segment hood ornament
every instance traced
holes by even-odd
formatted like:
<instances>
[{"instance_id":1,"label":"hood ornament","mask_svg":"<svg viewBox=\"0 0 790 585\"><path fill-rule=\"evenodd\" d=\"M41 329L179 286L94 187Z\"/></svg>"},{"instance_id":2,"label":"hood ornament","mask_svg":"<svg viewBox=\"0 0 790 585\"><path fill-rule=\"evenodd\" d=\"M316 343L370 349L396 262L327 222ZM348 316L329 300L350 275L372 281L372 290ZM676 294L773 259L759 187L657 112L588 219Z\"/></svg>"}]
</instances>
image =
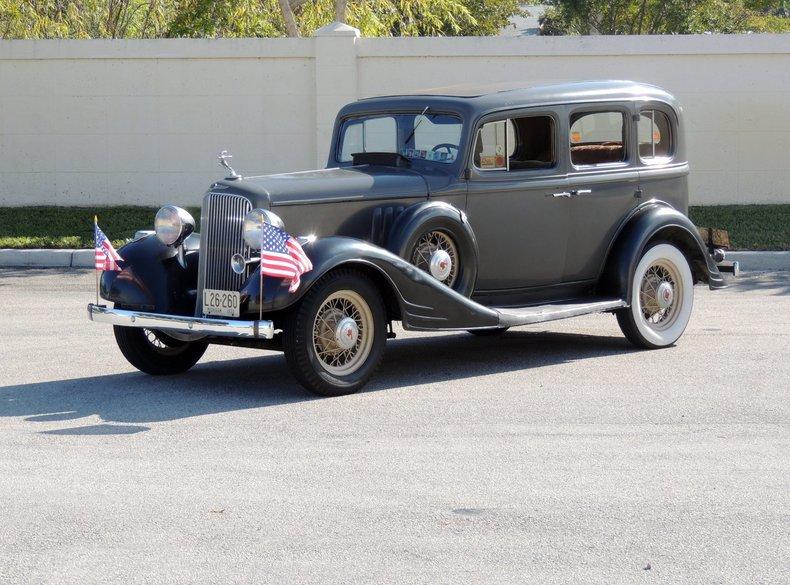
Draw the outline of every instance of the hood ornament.
<instances>
[{"instance_id":1,"label":"hood ornament","mask_svg":"<svg viewBox=\"0 0 790 585\"><path fill-rule=\"evenodd\" d=\"M228 170L230 174L225 178L233 180L241 179L242 177L232 168L228 162L228 159L232 159L232 155L229 154L227 150L222 150L218 156L218 159L221 165Z\"/></svg>"}]
</instances>

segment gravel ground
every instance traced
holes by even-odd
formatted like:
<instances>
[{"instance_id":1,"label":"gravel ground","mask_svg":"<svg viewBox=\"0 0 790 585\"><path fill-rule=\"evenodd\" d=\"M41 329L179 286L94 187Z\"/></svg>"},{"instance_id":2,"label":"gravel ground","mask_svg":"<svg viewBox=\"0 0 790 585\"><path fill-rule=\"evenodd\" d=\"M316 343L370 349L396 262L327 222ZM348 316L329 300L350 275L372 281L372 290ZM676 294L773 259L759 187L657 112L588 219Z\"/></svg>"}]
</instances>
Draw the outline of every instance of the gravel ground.
<instances>
[{"instance_id":1,"label":"gravel ground","mask_svg":"<svg viewBox=\"0 0 790 585\"><path fill-rule=\"evenodd\" d=\"M291 379L280 354L214 346L191 372L178 377L152 378L132 370L117 350L109 327L87 322L84 306L93 297L93 274L85 271L0 270L0 583L397 583L657 582L788 583L790 570L790 274L747 275L724 292L697 286L693 319L678 346L658 351L636 351L622 338L612 315L598 315L513 330L501 338L476 338L466 334L412 334L398 329L376 378L362 394L333 399L314 399Z\"/></svg>"}]
</instances>

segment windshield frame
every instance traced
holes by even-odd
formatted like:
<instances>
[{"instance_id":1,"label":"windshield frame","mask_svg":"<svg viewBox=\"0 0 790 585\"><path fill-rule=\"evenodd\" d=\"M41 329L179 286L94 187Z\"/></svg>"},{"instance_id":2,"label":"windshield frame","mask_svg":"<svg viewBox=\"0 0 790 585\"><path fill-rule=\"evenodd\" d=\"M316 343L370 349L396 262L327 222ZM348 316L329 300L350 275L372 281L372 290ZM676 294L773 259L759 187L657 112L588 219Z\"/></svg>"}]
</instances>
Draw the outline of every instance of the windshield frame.
<instances>
[{"instance_id":1,"label":"windshield frame","mask_svg":"<svg viewBox=\"0 0 790 585\"><path fill-rule=\"evenodd\" d=\"M379 108L361 111L338 118L336 123L330 161L340 167L348 167L353 166L353 161L344 161L340 160L344 135L344 128L349 121L379 117L405 115L418 117L423 114L427 117L434 116L450 116L457 119L460 125L460 131L458 149L458 153L454 161L450 163L446 163L419 158L409 158L412 167L422 170L440 170L446 173L457 173L459 168L463 165L466 155L467 122L462 112L442 107L435 107L431 105L426 113L424 107L402 107L379 109Z\"/></svg>"}]
</instances>

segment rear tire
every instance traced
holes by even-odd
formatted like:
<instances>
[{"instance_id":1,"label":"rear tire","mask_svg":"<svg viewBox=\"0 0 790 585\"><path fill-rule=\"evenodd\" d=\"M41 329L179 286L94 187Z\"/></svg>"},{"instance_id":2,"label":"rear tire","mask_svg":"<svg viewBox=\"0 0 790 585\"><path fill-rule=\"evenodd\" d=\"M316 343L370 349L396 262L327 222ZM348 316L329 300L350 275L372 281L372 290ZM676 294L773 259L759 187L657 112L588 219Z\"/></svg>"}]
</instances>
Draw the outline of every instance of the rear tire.
<instances>
[{"instance_id":1,"label":"rear tire","mask_svg":"<svg viewBox=\"0 0 790 585\"><path fill-rule=\"evenodd\" d=\"M163 332L133 327L114 326L114 334L120 350L129 363L141 371L153 375L171 375L185 372L195 365L205 352L209 344L201 341L186 342L174 339Z\"/></svg>"},{"instance_id":2,"label":"rear tire","mask_svg":"<svg viewBox=\"0 0 790 585\"><path fill-rule=\"evenodd\" d=\"M682 251L670 243L658 243L645 251L636 268L632 283L632 292L629 307L616 311L618 323L626 338L636 346L648 349L655 349L668 346L676 342L683 333L689 321L693 305L693 278L688 261Z\"/></svg>"},{"instance_id":3,"label":"rear tire","mask_svg":"<svg viewBox=\"0 0 790 585\"><path fill-rule=\"evenodd\" d=\"M291 312L286 316L283 328L283 339L285 358L294 377L308 390L323 396L338 396L357 392L369 381L382 359L386 341L386 310L378 288L364 274L351 269L339 269L329 273L316 282Z\"/></svg>"}]
</instances>

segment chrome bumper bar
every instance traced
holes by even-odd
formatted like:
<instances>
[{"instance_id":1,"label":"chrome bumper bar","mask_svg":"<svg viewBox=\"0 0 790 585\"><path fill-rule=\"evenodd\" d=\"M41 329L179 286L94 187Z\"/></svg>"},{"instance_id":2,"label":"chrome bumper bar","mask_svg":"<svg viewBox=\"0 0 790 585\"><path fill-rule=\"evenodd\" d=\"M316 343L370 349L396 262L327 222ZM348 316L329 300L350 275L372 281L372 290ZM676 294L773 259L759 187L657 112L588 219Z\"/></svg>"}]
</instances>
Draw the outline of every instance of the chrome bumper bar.
<instances>
[{"instance_id":1,"label":"chrome bumper bar","mask_svg":"<svg viewBox=\"0 0 790 585\"><path fill-rule=\"evenodd\" d=\"M117 309L90 303L88 307L88 315L90 320L97 322L129 327L136 327L157 330L168 330L194 334L201 334L209 336L236 337L258 339L272 339L274 335L274 323L269 320L236 320L216 318L202 318L181 316Z\"/></svg>"}]
</instances>

